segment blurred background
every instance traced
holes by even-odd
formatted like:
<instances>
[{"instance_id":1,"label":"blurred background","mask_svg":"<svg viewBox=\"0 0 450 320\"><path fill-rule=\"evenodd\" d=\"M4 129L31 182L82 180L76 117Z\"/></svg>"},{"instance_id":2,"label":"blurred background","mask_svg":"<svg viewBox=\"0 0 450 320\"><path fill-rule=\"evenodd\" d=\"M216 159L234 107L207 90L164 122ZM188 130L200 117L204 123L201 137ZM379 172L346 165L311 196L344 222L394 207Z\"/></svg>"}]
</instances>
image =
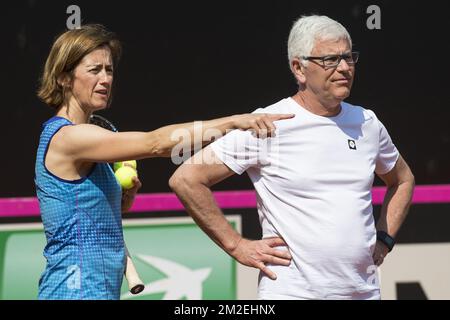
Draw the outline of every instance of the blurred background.
<instances>
[{"instance_id":1,"label":"blurred background","mask_svg":"<svg viewBox=\"0 0 450 320\"><path fill-rule=\"evenodd\" d=\"M418 185L434 185L443 194L443 201L415 204L399 236L399 242L405 245L445 245L436 252L450 265L450 216L446 184L450 184L450 135L448 93L448 38L449 24L444 2L435 0L424 2L379 1L292 1L171 1L145 2L134 0L114 2L108 1L79 1L20 0L4 2L0 11L1 61L0 81L2 117L2 182L0 188L0 198L34 197L34 161L42 123L52 116L52 110L37 99L36 92L40 75L52 42L58 34L66 30L66 22L70 15L66 11L69 5L76 5L81 9L81 23L100 23L116 33L123 42L124 52L115 74L114 99L111 108L101 113L118 126L119 130L152 130L167 124L196 120L202 120L251 111L274 103L296 93L296 84L289 70L287 58L287 39L292 24L300 15L313 13L327 15L341 22L351 34L354 49L360 52L352 94L346 101L374 110L389 132L394 142L412 169ZM450 298L450 274L439 274L439 278L421 280L420 272L412 275L410 280L397 281L388 298ZM168 159L148 159L140 161L139 168L143 194L170 192L167 181L177 167ZM255 208L227 209L226 214L239 214L244 235L257 238L260 234ZM253 190L250 180L244 175L230 178L214 187L216 191ZM181 210L160 211L132 213L124 218L178 217L187 215ZM0 226L21 223L40 223L39 215L20 216L0 215ZM367 22L372 13L366 11L370 5L378 5L381 13L381 29L368 29ZM392 269L409 265L404 255ZM424 282L444 286L440 289L424 289ZM8 278L4 265L0 270L0 280ZM431 269L432 262L422 267ZM379 210L379 205L375 205L375 215Z\"/></svg>"}]
</instances>

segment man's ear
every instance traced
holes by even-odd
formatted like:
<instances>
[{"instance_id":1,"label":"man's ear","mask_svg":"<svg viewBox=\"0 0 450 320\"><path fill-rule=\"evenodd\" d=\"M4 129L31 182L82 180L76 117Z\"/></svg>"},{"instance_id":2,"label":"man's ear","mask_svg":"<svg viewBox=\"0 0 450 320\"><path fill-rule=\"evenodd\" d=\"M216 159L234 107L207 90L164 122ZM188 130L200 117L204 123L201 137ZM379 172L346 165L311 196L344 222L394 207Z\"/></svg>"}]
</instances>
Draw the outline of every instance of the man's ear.
<instances>
[{"instance_id":1,"label":"man's ear","mask_svg":"<svg viewBox=\"0 0 450 320\"><path fill-rule=\"evenodd\" d=\"M300 60L301 59L295 58L294 58L291 63L291 67L292 71L293 72L295 77L299 83L300 84L305 84L306 80L305 73L305 67Z\"/></svg>"}]
</instances>

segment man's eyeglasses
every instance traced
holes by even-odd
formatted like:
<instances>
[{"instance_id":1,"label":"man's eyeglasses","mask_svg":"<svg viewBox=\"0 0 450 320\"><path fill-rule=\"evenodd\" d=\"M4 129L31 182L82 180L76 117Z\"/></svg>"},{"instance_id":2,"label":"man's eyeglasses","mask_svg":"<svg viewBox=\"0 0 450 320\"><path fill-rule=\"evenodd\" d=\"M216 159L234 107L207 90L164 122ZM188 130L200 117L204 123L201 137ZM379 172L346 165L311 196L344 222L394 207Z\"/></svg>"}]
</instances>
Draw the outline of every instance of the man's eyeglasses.
<instances>
[{"instance_id":1,"label":"man's eyeglasses","mask_svg":"<svg viewBox=\"0 0 450 320\"><path fill-rule=\"evenodd\" d=\"M341 60L345 60L346 63L350 66L352 66L357 63L359 56L359 52L354 51L356 52L352 52L349 54L336 55L316 56L303 56L302 59L307 60L319 60L322 67L327 68L333 68L338 66L341 61Z\"/></svg>"}]
</instances>

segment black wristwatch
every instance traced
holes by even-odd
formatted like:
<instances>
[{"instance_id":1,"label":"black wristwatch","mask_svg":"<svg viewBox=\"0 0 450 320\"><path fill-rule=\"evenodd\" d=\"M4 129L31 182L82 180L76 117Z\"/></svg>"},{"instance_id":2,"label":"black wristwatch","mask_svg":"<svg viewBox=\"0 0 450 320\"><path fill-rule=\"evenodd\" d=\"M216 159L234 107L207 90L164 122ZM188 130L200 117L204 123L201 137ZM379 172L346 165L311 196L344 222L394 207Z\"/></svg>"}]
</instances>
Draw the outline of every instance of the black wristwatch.
<instances>
[{"instance_id":1,"label":"black wristwatch","mask_svg":"<svg viewBox=\"0 0 450 320\"><path fill-rule=\"evenodd\" d=\"M392 250L395 244L395 239L389 235L389 234L384 231L377 231L377 239L385 244L389 250L389 252Z\"/></svg>"}]
</instances>

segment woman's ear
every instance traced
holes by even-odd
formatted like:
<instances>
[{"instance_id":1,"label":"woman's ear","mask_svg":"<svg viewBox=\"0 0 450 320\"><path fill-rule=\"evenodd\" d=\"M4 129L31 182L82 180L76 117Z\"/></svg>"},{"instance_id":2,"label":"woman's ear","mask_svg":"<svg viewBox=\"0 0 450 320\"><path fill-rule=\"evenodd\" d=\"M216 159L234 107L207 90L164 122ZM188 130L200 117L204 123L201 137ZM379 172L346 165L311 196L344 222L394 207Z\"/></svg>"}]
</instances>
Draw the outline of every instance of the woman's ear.
<instances>
[{"instance_id":1,"label":"woman's ear","mask_svg":"<svg viewBox=\"0 0 450 320\"><path fill-rule=\"evenodd\" d=\"M70 87L71 81L69 74L65 73L62 73L58 76L57 81L58 85L64 88L66 88Z\"/></svg>"}]
</instances>

